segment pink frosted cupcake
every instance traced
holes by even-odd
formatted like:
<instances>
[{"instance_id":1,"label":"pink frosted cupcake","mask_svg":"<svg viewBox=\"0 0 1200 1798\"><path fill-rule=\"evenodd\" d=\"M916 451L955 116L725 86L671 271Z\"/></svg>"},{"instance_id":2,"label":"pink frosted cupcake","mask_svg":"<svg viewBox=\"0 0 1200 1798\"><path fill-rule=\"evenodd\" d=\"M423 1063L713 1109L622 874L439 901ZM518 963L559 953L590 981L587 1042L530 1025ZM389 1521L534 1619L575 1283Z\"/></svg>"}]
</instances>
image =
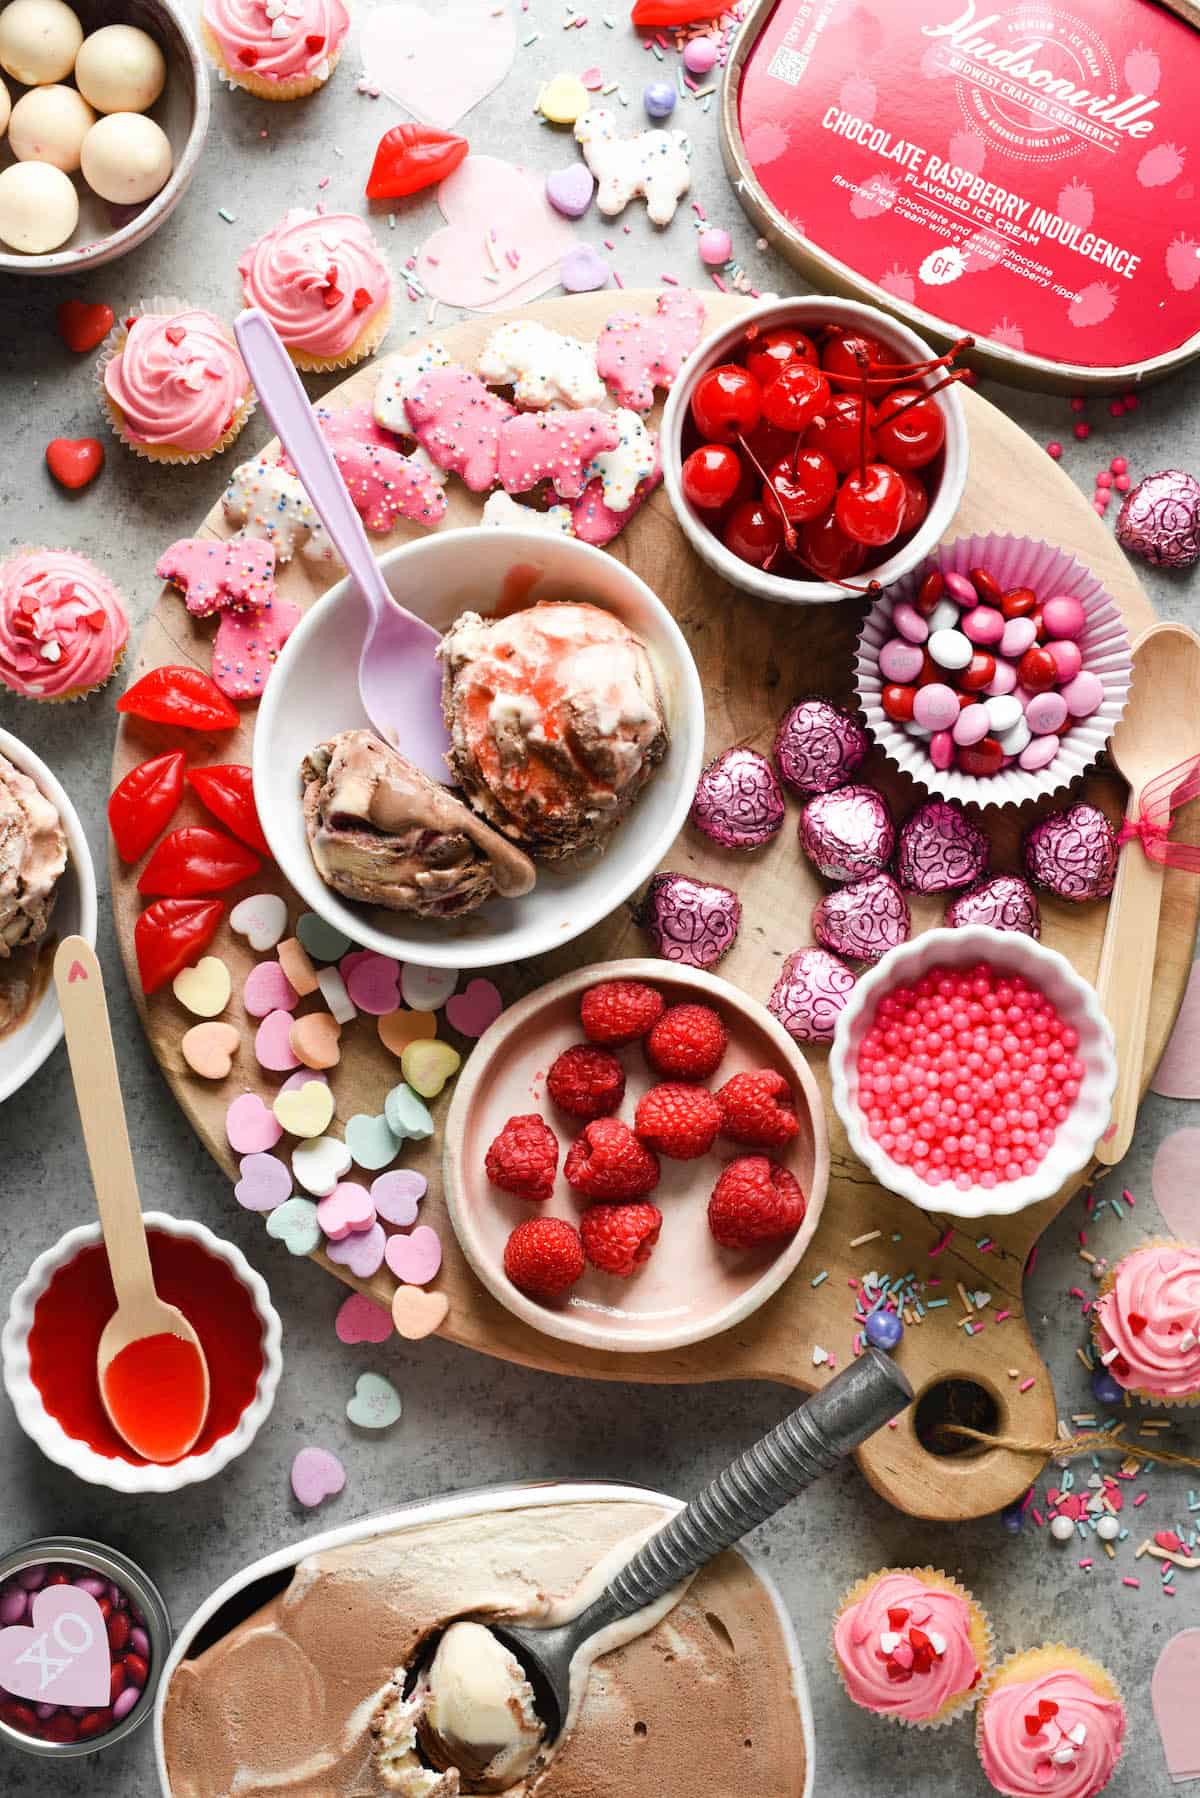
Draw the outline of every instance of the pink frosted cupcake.
<instances>
[{"instance_id":1,"label":"pink frosted cupcake","mask_svg":"<svg viewBox=\"0 0 1200 1798\"><path fill-rule=\"evenodd\" d=\"M991 1631L986 1617L969 1592L938 1570L928 1569L887 1569L859 1581L843 1599L834 1628L833 1656L847 1694L858 1706L911 1727L936 1729L974 1705L977 1687L992 1666Z\"/></svg>"},{"instance_id":2,"label":"pink frosted cupcake","mask_svg":"<svg viewBox=\"0 0 1200 1798\"><path fill-rule=\"evenodd\" d=\"M1008 1798L1093 1798L1108 1782L1121 1755L1126 1727L1125 1710L1115 1683L1103 1667L1068 1646L1048 1645L1015 1653L1000 1665L977 1710L976 1747L991 1787Z\"/></svg>"},{"instance_id":3,"label":"pink frosted cupcake","mask_svg":"<svg viewBox=\"0 0 1200 1798\"><path fill-rule=\"evenodd\" d=\"M384 336L389 323L392 279L388 265L366 221L356 215L291 209L277 226L256 241L239 260L245 303L259 307L269 317L298 367L315 373L352 365L372 353Z\"/></svg>"},{"instance_id":4,"label":"pink frosted cupcake","mask_svg":"<svg viewBox=\"0 0 1200 1798\"><path fill-rule=\"evenodd\" d=\"M202 36L217 69L231 83L267 101L288 101L308 95L324 85L337 65L350 18L341 0L203 0Z\"/></svg>"},{"instance_id":5,"label":"pink frosted cupcake","mask_svg":"<svg viewBox=\"0 0 1200 1798\"><path fill-rule=\"evenodd\" d=\"M1135 1397L1155 1404L1192 1406L1200 1401L1200 1248L1180 1242L1165 1240L1148 1243L1122 1258L1106 1275L1092 1315L1093 1340L1101 1361L1115 1380Z\"/></svg>"},{"instance_id":6,"label":"pink frosted cupcake","mask_svg":"<svg viewBox=\"0 0 1200 1798\"><path fill-rule=\"evenodd\" d=\"M205 459L232 444L253 410L253 391L248 373L227 326L210 312L186 306L182 301L156 299L121 321L107 339L96 370L102 398L117 437L139 455L158 462L189 463Z\"/></svg>"},{"instance_id":7,"label":"pink frosted cupcake","mask_svg":"<svg viewBox=\"0 0 1200 1798\"><path fill-rule=\"evenodd\" d=\"M0 683L22 698L51 702L78 699L105 683L121 660L128 640L128 620L119 591L95 565L74 551L36 548L21 551L0 564Z\"/></svg>"}]
</instances>

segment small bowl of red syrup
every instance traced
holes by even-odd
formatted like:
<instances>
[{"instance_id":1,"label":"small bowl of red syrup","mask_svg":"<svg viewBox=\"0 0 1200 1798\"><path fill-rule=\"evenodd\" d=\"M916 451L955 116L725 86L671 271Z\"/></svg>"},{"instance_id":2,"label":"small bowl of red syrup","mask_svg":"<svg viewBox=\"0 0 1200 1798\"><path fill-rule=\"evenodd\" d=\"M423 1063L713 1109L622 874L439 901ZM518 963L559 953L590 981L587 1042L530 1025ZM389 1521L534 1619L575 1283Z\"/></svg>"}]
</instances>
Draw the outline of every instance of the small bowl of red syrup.
<instances>
[{"instance_id":1,"label":"small bowl of red syrup","mask_svg":"<svg viewBox=\"0 0 1200 1798\"><path fill-rule=\"evenodd\" d=\"M961 399L945 365L911 373L938 360L924 339L877 309L833 296L803 296L762 304L706 338L694 351L668 398L659 435L664 481L679 523L693 548L724 580L759 597L793 605L834 602L894 581L914 569L945 535L959 507L966 481L969 437ZM868 394L866 413L861 405L864 368Z\"/></svg>"},{"instance_id":2,"label":"small bowl of red syrup","mask_svg":"<svg viewBox=\"0 0 1200 1798\"><path fill-rule=\"evenodd\" d=\"M114 1430L104 1409L95 1372L100 1333L117 1307L98 1223L73 1230L37 1259L13 1297L0 1344L5 1385L22 1427L48 1457L86 1481L126 1493L164 1493L212 1478L250 1445L271 1410L282 1369L281 1324L265 1283L236 1248L198 1223L147 1212L145 1222L158 1294L182 1310L197 1330L210 1370L210 1405L205 1425L191 1452L169 1465L150 1463L139 1457ZM148 1384L147 1405L162 1404Z\"/></svg>"},{"instance_id":3,"label":"small bowl of red syrup","mask_svg":"<svg viewBox=\"0 0 1200 1798\"><path fill-rule=\"evenodd\" d=\"M121 1552L85 1538L63 1536L36 1540L0 1556L0 1636L9 1628L31 1631L31 1653L9 1677L23 1689L17 1694L0 1682L0 1739L34 1756L64 1759L108 1749L140 1727L153 1712L156 1693L172 1640L170 1618L159 1590L143 1570Z\"/></svg>"},{"instance_id":4,"label":"small bowl of red syrup","mask_svg":"<svg viewBox=\"0 0 1200 1798\"><path fill-rule=\"evenodd\" d=\"M1022 934L968 926L930 930L890 951L858 981L837 1021L830 1062L833 1101L854 1151L880 1184L927 1210L971 1219L1013 1214L1052 1196L1088 1162L1110 1119L1117 1069L1113 1037L1094 990L1061 954Z\"/></svg>"}]
</instances>

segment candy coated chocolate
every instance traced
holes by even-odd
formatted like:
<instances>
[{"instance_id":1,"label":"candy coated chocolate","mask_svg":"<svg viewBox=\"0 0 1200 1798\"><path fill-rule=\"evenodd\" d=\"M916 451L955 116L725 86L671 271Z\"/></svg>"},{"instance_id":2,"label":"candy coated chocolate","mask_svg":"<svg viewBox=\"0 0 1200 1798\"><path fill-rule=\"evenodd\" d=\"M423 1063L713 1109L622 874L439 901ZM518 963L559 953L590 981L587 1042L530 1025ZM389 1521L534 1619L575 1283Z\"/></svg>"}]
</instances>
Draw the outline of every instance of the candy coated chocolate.
<instances>
[{"instance_id":1,"label":"candy coated chocolate","mask_svg":"<svg viewBox=\"0 0 1200 1798\"><path fill-rule=\"evenodd\" d=\"M997 875L956 896L946 906L945 925L955 928L971 925L983 925L997 930L1021 933L1036 939L1040 937L1040 911L1035 893L1024 879L1015 875Z\"/></svg>"},{"instance_id":2,"label":"candy coated chocolate","mask_svg":"<svg viewBox=\"0 0 1200 1798\"><path fill-rule=\"evenodd\" d=\"M1116 535L1123 548L1159 566L1188 567L1200 560L1200 480L1183 470L1171 469L1148 475L1127 493L1117 520Z\"/></svg>"},{"instance_id":3,"label":"candy coated chocolate","mask_svg":"<svg viewBox=\"0 0 1200 1798\"><path fill-rule=\"evenodd\" d=\"M1087 803L1081 803L1051 814L1028 830L1024 840L1024 853L1027 870L1034 883L1066 900L1079 903L1109 895L1113 889L1117 859L1116 835L1102 812Z\"/></svg>"},{"instance_id":4,"label":"candy coated chocolate","mask_svg":"<svg viewBox=\"0 0 1200 1798\"><path fill-rule=\"evenodd\" d=\"M894 826L885 800L871 787L855 785L816 795L805 806L800 818L799 835L803 850L824 878L840 882L859 880L884 868L891 858L895 842Z\"/></svg>"},{"instance_id":5,"label":"candy coated chocolate","mask_svg":"<svg viewBox=\"0 0 1200 1798\"><path fill-rule=\"evenodd\" d=\"M651 938L656 952L667 961L703 968L713 967L733 945L740 924L741 904L731 889L676 872L657 874L651 882L638 913L638 920Z\"/></svg>"},{"instance_id":6,"label":"candy coated chocolate","mask_svg":"<svg viewBox=\"0 0 1200 1798\"><path fill-rule=\"evenodd\" d=\"M876 962L889 950L908 940L911 932L911 918L907 902L895 880L887 873L879 873L843 887L825 896L813 911L813 930L818 942L832 953L856 960Z\"/></svg>"},{"instance_id":7,"label":"candy coated chocolate","mask_svg":"<svg viewBox=\"0 0 1200 1798\"><path fill-rule=\"evenodd\" d=\"M969 820L957 804L934 798L917 808L901 828L897 856L897 878L904 889L919 893L937 893L965 887L980 878L988 865L989 843L981 829Z\"/></svg>"},{"instance_id":8,"label":"candy coated chocolate","mask_svg":"<svg viewBox=\"0 0 1200 1798\"><path fill-rule=\"evenodd\" d=\"M779 724L773 753L780 776L787 785L801 793L824 793L847 784L867 753L868 737L862 726L844 710L821 698L810 698L792 705Z\"/></svg>"},{"instance_id":9,"label":"candy coated chocolate","mask_svg":"<svg viewBox=\"0 0 1200 1798\"><path fill-rule=\"evenodd\" d=\"M691 811L691 822L723 848L757 848L775 836L783 825L785 810L783 793L769 760L754 750L738 747L726 751L702 770Z\"/></svg>"},{"instance_id":10,"label":"candy coated chocolate","mask_svg":"<svg viewBox=\"0 0 1200 1798\"><path fill-rule=\"evenodd\" d=\"M851 969L837 956L821 948L805 948L788 956L768 1001L769 1009L795 1039L801 1042L828 1042L832 1040L837 1020L857 979Z\"/></svg>"}]
</instances>

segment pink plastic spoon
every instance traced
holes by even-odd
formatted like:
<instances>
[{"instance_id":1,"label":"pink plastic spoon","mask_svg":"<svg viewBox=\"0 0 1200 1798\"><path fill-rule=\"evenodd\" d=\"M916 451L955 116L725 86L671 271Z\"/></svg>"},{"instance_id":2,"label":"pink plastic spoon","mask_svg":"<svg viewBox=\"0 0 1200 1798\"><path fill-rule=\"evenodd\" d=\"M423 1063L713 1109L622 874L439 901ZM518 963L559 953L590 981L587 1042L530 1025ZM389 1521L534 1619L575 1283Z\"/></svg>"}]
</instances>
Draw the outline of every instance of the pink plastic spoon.
<instances>
[{"instance_id":1,"label":"pink plastic spoon","mask_svg":"<svg viewBox=\"0 0 1200 1798\"><path fill-rule=\"evenodd\" d=\"M367 605L369 621L359 661L359 689L364 708L377 734L437 781L447 780L445 753L449 745L441 707L441 668L435 657L440 633L397 603L385 583L365 531L291 359L268 317L258 308L248 308L234 321L238 342L261 403L308 496Z\"/></svg>"}]
</instances>

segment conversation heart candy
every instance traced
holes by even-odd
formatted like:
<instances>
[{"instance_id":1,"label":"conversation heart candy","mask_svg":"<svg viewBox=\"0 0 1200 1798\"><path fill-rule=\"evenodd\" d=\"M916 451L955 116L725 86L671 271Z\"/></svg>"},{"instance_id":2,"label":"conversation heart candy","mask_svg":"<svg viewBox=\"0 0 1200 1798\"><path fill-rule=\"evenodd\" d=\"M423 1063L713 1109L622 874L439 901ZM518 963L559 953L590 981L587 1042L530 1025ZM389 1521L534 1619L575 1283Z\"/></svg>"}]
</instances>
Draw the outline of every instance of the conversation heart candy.
<instances>
[{"instance_id":1,"label":"conversation heart candy","mask_svg":"<svg viewBox=\"0 0 1200 1798\"><path fill-rule=\"evenodd\" d=\"M347 954L340 963L340 971L350 999L358 1010L377 1017L398 1009L400 1001L399 984L401 969L398 960L371 951L359 950Z\"/></svg>"},{"instance_id":2,"label":"conversation heart candy","mask_svg":"<svg viewBox=\"0 0 1200 1798\"><path fill-rule=\"evenodd\" d=\"M270 1212L292 1197L292 1180L288 1168L277 1156L267 1153L254 1153L241 1158L239 1165L241 1177L234 1187L235 1198L244 1209L259 1212Z\"/></svg>"},{"instance_id":3,"label":"conversation heart candy","mask_svg":"<svg viewBox=\"0 0 1200 1798\"><path fill-rule=\"evenodd\" d=\"M375 1210L367 1190L356 1182L340 1182L329 1195L321 1200L317 1207L317 1219L321 1229L329 1241L336 1242L353 1232L369 1230L376 1221Z\"/></svg>"},{"instance_id":4,"label":"conversation heart candy","mask_svg":"<svg viewBox=\"0 0 1200 1798\"><path fill-rule=\"evenodd\" d=\"M215 1018L224 1010L231 993L231 979L228 967L218 956L204 956L193 966L182 970L173 978L172 989L175 997L194 1015L204 1018Z\"/></svg>"},{"instance_id":5,"label":"conversation heart candy","mask_svg":"<svg viewBox=\"0 0 1200 1798\"><path fill-rule=\"evenodd\" d=\"M385 1117L394 1135L401 1140L423 1141L431 1138L434 1128L433 1118L421 1099L405 1082L390 1090L385 1099Z\"/></svg>"},{"instance_id":6,"label":"conversation heart candy","mask_svg":"<svg viewBox=\"0 0 1200 1798\"><path fill-rule=\"evenodd\" d=\"M346 1481L345 1468L336 1455L320 1447L305 1447L295 1456L291 1470L291 1486L296 1499L307 1508L313 1508L342 1491Z\"/></svg>"},{"instance_id":7,"label":"conversation heart candy","mask_svg":"<svg viewBox=\"0 0 1200 1798\"><path fill-rule=\"evenodd\" d=\"M443 1292L426 1292L421 1286L399 1285L393 1297L392 1306L392 1320L397 1333L407 1340L416 1341L435 1333L443 1323L449 1310L449 1300Z\"/></svg>"},{"instance_id":8,"label":"conversation heart candy","mask_svg":"<svg viewBox=\"0 0 1200 1798\"><path fill-rule=\"evenodd\" d=\"M560 124L572 124L589 110L590 94L578 76L572 73L560 73L542 85L537 98L537 108L548 122Z\"/></svg>"},{"instance_id":9,"label":"conversation heart candy","mask_svg":"<svg viewBox=\"0 0 1200 1798\"><path fill-rule=\"evenodd\" d=\"M274 1147L282 1135L282 1130L277 1120L256 1093L246 1093L233 1100L227 1111L225 1124L227 1139L232 1149L240 1155L268 1151Z\"/></svg>"},{"instance_id":10,"label":"conversation heart candy","mask_svg":"<svg viewBox=\"0 0 1200 1798\"><path fill-rule=\"evenodd\" d=\"M321 1138L334 1115L334 1097L327 1084L311 1079L298 1088L278 1093L273 1104L273 1113L285 1131L300 1138Z\"/></svg>"},{"instance_id":11,"label":"conversation heart candy","mask_svg":"<svg viewBox=\"0 0 1200 1798\"><path fill-rule=\"evenodd\" d=\"M289 1044L295 1060L310 1068L320 1070L335 1066L340 1058L339 1040L342 1027L329 1013L311 1013L290 1023Z\"/></svg>"},{"instance_id":12,"label":"conversation heart candy","mask_svg":"<svg viewBox=\"0 0 1200 1798\"><path fill-rule=\"evenodd\" d=\"M293 1197L271 1211L267 1218L266 1228L269 1235L283 1243L291 1254L298 1256L310 1255L319 1247L322 1239L317 1206L311 1200Z\"/></svg>"},{"instance_id":13,"label":"conversation heart candy","mask_svg":"<svg viewBox=\"0 0 1200 1798\"><path fill-rule=\"evenodd\" d=\"M356 1163L364 1169L375 1170L386 1167L398 1153L400 1142L390 1127L385 1117L359 1113L347 1120L345 1128L346 1145Z\"/></svg>"},{"instance_id":14,"label":"conversation heart candy","mask_svg":"<svg viewBox=\"0 0 1200 1798\"><path fill-rule=\"evenodd\" d=\"M232 1024L216 1021L209 1021L192 1026L180 1040L180 1054L193 1072L205 1079L218 1080L228 1075L232 1066L232 1060L240 1045L241 1039L239 1031Z\"/></svg>"},{"instance_id":15,"label":"conversation heart candy","mask_svg":"<svg viewBox=\"0 0 1200 1798\"><path fill-rule=\"evenodd\" d=\"M480 1038L503 1009L503 997L492 981L484 978L475 978L470 981L463 992L452 995L446 1003L446 1018L451 1027L464 1036L473 1039Z\"/></svg>"},{"instance_id":16,"label":"conversation heart candy","mask_svg":"<svg viewBox=\"0 0 1200 1798\"><path fill-rule=\"evenodd\" d=\"M584 215L591 205L595 189L595 180L585 163L577 162L547 174L545 182L546 197L555 210L567 217L578 218Z\"/></svg>"},{"instance_id":17,"label":"conversation heart candy","mask_svg":"<svg viewBox=\"0 0 1200 1798\"><path fill-rule=\"evenodd\" d=\"M317 914L310 912L301 914L297 922L296 934L308 954L316 961L327 963L336 961L352 947L350 939L342 932L328 923Z\"/></svg>"},{"instance_id":18,"label":"conversation heart candy","mask_svg":"<svg viewBox=\"0 0 1200 1798\"><path fill-rule=\"evenodd\" d=\"M246 939L252 949L261 954L273 948L281 941L287 926L287 905L279 895L272 893L260 893L241 900L230 912L229 921L232 931Z\"/></svg>"},{"instance_id":19,"label":"conversation heart candy","mask_svg":"<svg viewBox=\"0 0 1200 1798\"><path fill-rule=\"evenodd\" d=\"M280 1009L269 1012L259 1025L254 1042L255 1054L261 1066L271 1071L286 1072L296 1068L301 1060L292 1047L290 1039L294 1021L288 1011Z\"/></svg>"},{"instance_id":20,"label":"conversation heart candy","mask_svg":"<svg viewBox=\"0 0 1200 1798\"><path fill-rule=\"evenodd\" d=\"M388 1050L398 1058L410 1042L421 1039L431 1039L436 1036L437 1025L433 1012L410 1010L397 1010L379 1019L377 1028L380 1040Z\"/></svg>"},{"instance_id":21,"label":"conversation heart candy","mask_svg":"<svg viewBox=\"0 0 1200 1798\"><path fill-rule=\"evenodd\" d=\"M611 279L611 269L600 253L587 243L573 246L563 257L560 266L560 284L567 293L577 293L597 291L606 287Z\"/></svg>"},{"instance_id":22,"label":"conversation heart candy","mask_svg":"<svg viewBox=\"0 0 1200 1798\"><path fill-rule=\"evenodd\" d=\"M358 1016L358 1010L350 997L342 974L336 966L323 966L315 976L315 983L330 1013L340 1025L350 1023Z\"/></svg>"},{"instance_id":23,"label":"conversation heart candy","mask_svg":"<svg viewBox=\"0 0 1200 1798\"><path fill-rule=\"evenodd\" d=\"M396 1233L388 1237L385 1252L386 1264L402 1283L412 1286L425 1286L437 1275L442 1261L442 1246L437 1232L427 1225L419 1225L408 1234Z\"/></svg>"},{"instance_id":24,"label":"conversation heart candy","mask_svg":"<svg viewBox=\"0 0 1200 1798\"><path fill-rule=\"evenodd\" d=\"M461 1065L461 1055L447 1044L435 1040L412 1042L401 1055L401 1067L405 1080L417 1093L426 1098L436 1097Z\"/></svg>"},{"instance_id":25,"label":"conversation heart candy","mask_svg":"<svg viewBox=\"0 0 1200 1798\"><path fill-rule=\"evenodd\" d=\"M330 1261L348 1268L358 1279L368 1279L377 1272L383 1263L386 1243L386 1235L381 1225L376 1223L365 1230L351 1232L340 1240L329 1242L326 1246L326 1253Z\"/></svg>"},{"instance_id":26,"label":"conversation heart candy","mask_svg":"<svg viewBox=\"0 0 1200 1798\"><path fill-rule=\"evenodd\" d=\"M353 1292L340 1306L335 1319L335 1332L341 1342L351 1346L363 1343L380 1344L392 1334L393 1327L389 1312L362 1294Z\"/></svg>"},{"instance_id":27,"label":"conversation heart candy","mask_svg":"<svg viewBox=\"0 0 1200 1798\"><path fill-rule=\"evenodd\" d=\"M398 1422L402 1413L402 1402L394 1386L385 1378L370 1371L358 1376L354 1392L346 1406L346 1418L357 1427L383 1431Z\"/></svg>"},{"instance_id":28,"label":"conversation heart candy","mask_svg":"<svg viewBox=\"0 0 1200 1798\"><path fill-rule=\"evenodd\" d=\"M29 1625L15 1624L0 1630L0 1685L9 1696L34 1702L92 1707L107 1706L110 1687L110 1655L105 1616L95 1596L76 1585L58 1583L33 1593Z\"/></svg>"},{"instance_id":29,"label":"conversation heart candy","mask_svg":"<svg viewBox=\"0 0 1200 1798\"><path fill-rule=\"evenodd\" d=\"M297 994L303 998L318 990L319 981L317 972L304 946L297 937L292 937L279 942L276 951L277 959L285 976Z\"/></svg>"},{"instance_id":30,"label":"conversation heart candy","mask_svg":"<svg viewBox=\"0 0 1200 1798\"><path fill-rule=\"evenodd\" d=\"M378 1216L384 1221L398 1227L407 1227L416 1221L419 1203L425 1196L428 1184L425 1176L414 1170L396 1169L380 1175L371 1185L370 1194Z\"/></svg>"},{"instance_id":31,"label":"conversation heart candy","mask_svg":"<svg viewBox=\"0 0 1200 1798\"><path fill-rule=\"evenodd\" d=\"M301 1142L292 1152L292 1172L297 1183L307 1192L322 1199L332 1193L342 1176L350 1170L352 1157L344 1142L329 1136L320 1136L313 1140Z\"/></svg>"},{"instance_id":32,"label":"conversation heart candy","mask_svg":"<svg viewBox=\"0 0 1200 1798\"><path fill-rule=\"evenodd\" d=\"M243 1006L252 1017L263 1018L275 1011L294 1012L300 997L286 977L278 961L269 960L257 964L247 975L243 988Z\"/></svg>"}]
</instances>

